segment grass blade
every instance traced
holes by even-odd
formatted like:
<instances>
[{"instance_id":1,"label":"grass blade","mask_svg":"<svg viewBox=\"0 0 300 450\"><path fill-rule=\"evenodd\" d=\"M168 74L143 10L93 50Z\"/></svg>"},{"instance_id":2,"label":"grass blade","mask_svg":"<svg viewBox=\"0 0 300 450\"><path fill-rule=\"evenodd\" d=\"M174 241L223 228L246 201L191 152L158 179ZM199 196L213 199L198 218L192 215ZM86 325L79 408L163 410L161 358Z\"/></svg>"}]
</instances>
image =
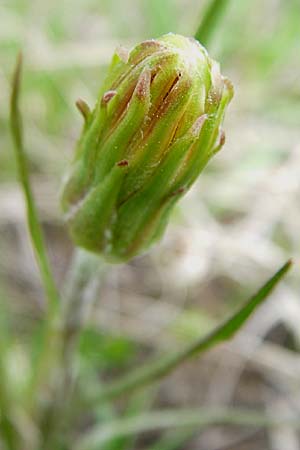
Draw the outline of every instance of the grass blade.
<instances>
[{"instance_id":1,"label":"grass blade","mask_svg":"<svg viewBox=\"0 0 300 450\"><path fill-rule=\"evenodd\" d=\"M197 39L200 43L206 47L209 44L213 34L224 12L229 1L227 0L211 0L211 1L206 10L204 14L198 29L195 35L195 39Z\"/></svg>"},{"instance_id":2,"label":"grass blade","mask_svg":"<svg viewBox=\"0 0 300 450\"><path fill-rule=\"evenodd\" d=\"M267 297L273 289L288 271L292 265L292 261L288 261L260 288L256 294L252 297L234 314L205 336L198 339L193 342L180 351L161 358L145 365L145 366L126 375L119 380L105 385L105 389L93 398L91 402L98 402L106 400L110 400L123 394L128 393L153 382L168 374L185 361L194 356L206 351L221 342L230 339L241 327L255 310Z\"/></svg>"},{"instance_id":3,"label":"grass blade","mask_svg":"<svg viewBox=\"0 0 300 450\"><path fill-rule=\"evenodd\" d=\"M27 163L23 143L22 124L21 115L19 109L19 104L20 84L22 65L22 57L20 53L17 61L12 81L12 88L10 110L10 118L11 132L14 146L19 178L25 199L27 211L27 222L31 239L43 284L47 297L49 310L55 311L58 305L59 297L52 274L49 263L42 231L37 212L30 184Z\"/></svg>"},{"instance_id":4,"label":"grass blade","mask_svg":"<svg viewBox=\"0 0 300 450\"><path fill-rule=\"evenodd\" d=\"M154 411L123 419L115 420L87 432L78 442L74 447L74 450L94 450L101 448L105 443L118 436L126 436L139 433L170 428L178 430L186 428L197 427L198 432L205 427L213 425L227 425L257 427L270 427L281 426L284 424L291 426L296 429L300 428L299 417L270 417L265 414L260 412L234 408L222 409L210 409L206 407L197 409L185 410L170 410Z\"/></svg>"}]
</instances>

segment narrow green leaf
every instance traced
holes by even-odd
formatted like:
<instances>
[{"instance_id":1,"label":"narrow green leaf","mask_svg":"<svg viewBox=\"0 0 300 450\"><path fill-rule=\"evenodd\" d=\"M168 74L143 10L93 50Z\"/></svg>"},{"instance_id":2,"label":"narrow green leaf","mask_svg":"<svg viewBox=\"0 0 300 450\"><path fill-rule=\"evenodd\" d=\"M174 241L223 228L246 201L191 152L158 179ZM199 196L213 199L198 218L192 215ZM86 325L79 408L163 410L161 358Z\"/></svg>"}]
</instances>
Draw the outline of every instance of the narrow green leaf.
<instances>
[{"instance_id":1,"label":"narrow green leaf","mask_svg":"<svg viewBox=\"0 0 300 450\"><path fill-rule=\"evenodd\" d=\"M134 417L112 421L99 427L95 427L92 431L89 430L78 442L74 447L74 450L92 450L102 448L104 443L118 436L126 436L144 432L169 428L175 428L176 430L193 427L197 427L198 432L205 427L212 425L223 425L225 424L238 426L263 427L272 427L286 425L291 426L296 429L300 429L300 424L299 417L270 417L259 412L233 408L223 409L218 409L198 408L200 409L182 410L169 410L155 411L138 415Z\"/></svg>"},{"instance_id":2,"label":"narrow green leaf","mask_svg":"<svg viewBox=\"0 0 300 450\"><path fill-rule=\"evenodd\" d=\"M105 385L105 389L95 396L91 401L95 403L106 400L110 400L123 394L128 393L153 382L168 374L177 367L191 357L206 351L221 342L231 338L241 327L258 306L265 300L270 293L291 267L292 262L288 261L260 288L258 292L245 303L239 310L204 337L197 339L178 352L176 352L149 363L139 369L135 370L116 381Z\"/></svg>"},{"instance_id":3,"label":"narrow green leaf","mask_svg":"<svg viewBox=\"0 0 300 450\"><path fill-rule=\"evenodd\" d=\"M226 7L230 0L211 0L204 14L197 31L195 35L195 39L197 39L200 43L206 47L209 44L215 30L221 18L225 11Z\"/></svg>"},{"instance_id":4,"label":"narrow green leaf","mask_svg":"<svg viewBox=\"0 0 300 450\"><path fill-rule=\"evenodd\" d=\"M32 376L28 388L28 400L31 407L35 402L35 395L39 388L39 385L45 374L49 372L49 366L53 353L56 321L55 321L60 303L59 296L51 270L46 250L42 229L40 224L34 199L30 183L28 167L23 142L22 120L19 105L20 88L22 65L22 55L20 54L17 60L15 69L12 80L12 88L10 106L10 121L11 131L17 165L19 180L23 191L26 207L26 216L29 233L40 273L43 287L47 298L47 308L48 316L43 329L40 350L36 361L32 368Z\"/></svg>"},{"instance_id":5,"label":"narrow green leaf","mask_svg":"<svg viewBox=\"0 0 300 450\"><path fill-rule=\"evenodd\" d=\"M10 110L10 118L11 132L14 146L19 178L24 195L27 211L27 222L31 239L43 284L48 300L48 308L53 311L56 310L59 301L59 297L51 271L47 255L43 236L30 184L27 163L23 144L22 121L19 109L19 103L20 85L22 65L22 57L20 53L17 61L12 81L12 88Z\"/></svg>"}]
</instances>

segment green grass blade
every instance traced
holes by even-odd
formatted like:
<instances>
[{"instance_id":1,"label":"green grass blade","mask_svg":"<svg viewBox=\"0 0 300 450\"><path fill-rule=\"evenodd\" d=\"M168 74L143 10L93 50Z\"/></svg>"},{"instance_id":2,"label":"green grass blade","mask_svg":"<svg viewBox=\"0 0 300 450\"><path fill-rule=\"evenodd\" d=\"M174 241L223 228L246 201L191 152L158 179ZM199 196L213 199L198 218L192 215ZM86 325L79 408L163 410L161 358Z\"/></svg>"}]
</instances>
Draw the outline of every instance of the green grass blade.
<instances>
[{"instance_id":1,"label":"green grass blade","mask_svg":"<svg viewBox=\"0 0 300 450\"><path fill-rule=\"evenodd\" d=\"M27 163L23 143L22 124L21 115L19 109L19 104L20 84L22 64L22 58L20 53L17 61L12 81L12 88L10 110L10 118L11 132L14 146L19 178L21 184L25 199L27 211L27 222L31 239L42 280L48 301L48 308L53 311L57 308L59 300L58 294L50 267L46 251L43 235L36 208L30 184Z\"/></svg>"},{"instance_id":2,"label":"green grass blade","mask_svg":"<svg viewBox=\"0 0 300 450\"><path fill-rule=\"evenodd\" d=\"M230 339L241 327L258 306L265 300L270 293L291 267L292 262L288 261L260 288L258 292L245 303L239 310L204 337L197 339L182 350L147 364L145 366L130 373L119 380L105 385L105 389L93 398L90 402L98 402L112 399L121 395L135 390L140 387L150 384L166 375L188 359L205 351L213 347L220 342Z\"/></svg>"},{"instance_id":3,"label":"green grass blade","mask_svg":"<svg viewBox=\"0 0 300 450\"><path fill-rule=\"evenodd\" d=\"M225 11L226 7L230 0L212 0L204 13L203 17L197 31L195 35L195 39L197 39L200 43L206 47L209 44L215 30L221 18Z\"/></svg>"},{"instance_id":4,"label":"green grass blade","mask_svg":"<svg viewBox=\"0 0 300 450\"><path fill-rule=\"evenodd\" d=\"M154 411L138 415L130 418L113 421L98 427L96 426L92 431L88 431L77 443L74 447L74 450L95 450L101 448L108 441L117 436L126 436L139 433L165 429L180 429L196 427L198 432L205 427L213 425L229 425L255 427L273 427L287 425L296 429L300 429L300 424L299 417L272 417L260 412L234 408L222 409L211 409L207 408L179 410L170 410Z\"/></svg>"}]
</instances>

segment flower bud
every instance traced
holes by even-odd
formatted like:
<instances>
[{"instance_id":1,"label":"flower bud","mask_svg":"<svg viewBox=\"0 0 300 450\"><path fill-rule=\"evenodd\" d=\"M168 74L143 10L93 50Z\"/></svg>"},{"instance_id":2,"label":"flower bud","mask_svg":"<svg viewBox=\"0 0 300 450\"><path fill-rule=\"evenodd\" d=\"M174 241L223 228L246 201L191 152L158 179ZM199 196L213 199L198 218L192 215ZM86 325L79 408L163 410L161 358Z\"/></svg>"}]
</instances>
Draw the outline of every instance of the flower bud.
<instances>
[{"instance_id":1,"label":"flower bud","mask_svg":"<svg viewBox=\"0 0 300 450\"><path fill-rule=\"evenodd\" d=\"M71 236L77 245L101 254L108 260L118 262L125 261L145 250L162 235L174 205L191 186L211 157L220 149L224 142L224 133L221 128L225 109L233 94L232 84L221 75L218 64L209 57L205 49L196 40L173 34L167 34L159 39L144 41L129 52L119 48L114 55L95 108L92 113L83 101L78 101L77 105L86 120L77 149L63 188L62 203Z\"/></svg>"}]
</instances>

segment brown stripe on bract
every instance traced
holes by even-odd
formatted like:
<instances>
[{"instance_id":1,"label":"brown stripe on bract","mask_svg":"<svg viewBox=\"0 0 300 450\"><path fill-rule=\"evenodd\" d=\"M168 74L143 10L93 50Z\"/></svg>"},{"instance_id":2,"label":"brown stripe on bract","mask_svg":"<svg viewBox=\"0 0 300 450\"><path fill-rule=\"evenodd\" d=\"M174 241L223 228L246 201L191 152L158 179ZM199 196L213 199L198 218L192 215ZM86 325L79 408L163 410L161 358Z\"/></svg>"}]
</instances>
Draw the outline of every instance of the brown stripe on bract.
<instances>
[{"instance_id":1,"label":"brown stripe on bract","mask_svg":"<svg viewBox=\"0 0 300 450\"><path fill-rule=\"evenodd\" d=\"M147 65L149 59L155 57L155 53L157 53L159 57L166 57L170 55L170 51L165 47L160 44L158 45L151 45L150 47L153 51L146 52L141 51L139 46L134 48L131 52L130 57L127 63L127 67L113 83L111 87L113 89L117 88L126 78L132 70L137 69L141 66ZM134 56L136 52L137 54L135 60Z\"/></svg>"},{"instance_id":2,"label":"brown stripe on bract","mask_svg":"<svg viewBox=\"0 0 300 450\"><path fill-rule=\"evenodd\" d=\"M209 92L210 98L213 103L219 103L221 99L224 86L224 79L221 74L219 64L214 61L213 61L211 69L211 82L212 80L211 88Z\"/></svg>"},{"instance_id":3,"label":"brown stripe on bract","mask_svg":"<svg viewBox=\"0 0 300 450\"><path fill-rule=\"evenodd\" d=\"M230 94L230 101L233 96L234 94L234 88L233 84L230 79L226 78L228 77L223 77L223 82L227 90Z\"/></svg>"},{"instance_id":4,"label":"brown stripe on bract","mask_svg":"<svg viewBox=\"0 0 300 450\"><path fill-rule=\"evenodd\" d=\"M141 128L141 134L143 138L146 131L147 133L148 128L151 123L151 119L156 112L162 104L162 100L161 99L162 95L160 95L158 99L157 98L155 103L152 102L152 97L151 100L150 107L146 117L145 115L145 120L143 128ZM156 77L160 70L163 70L165 64L169 64L169 58L175 56L170 54L163 58L162 62L156 65L151 69L149 67L150 81L150 87L154 82ZM167 90L167 92L170 92L171 88L174 84L174 81L178 78L174 70L175 79L169 78L168 77L168 81L164 87L163 91ZM140 144L140 134L133 137L128 146L134 147L137 143ZM116 119L118 123L122 118L119 110L119 114ZM145 79L142 82L143 86L145 87L144 83ZM167 95L163 94L163 98ZM113 125L115 128L115 123Z\"/></svg>"},{"instance_id":5,"label":"brown stripe on bract","mask_svg":"<svg viewBox=\"0 0 300 450\"><path fill-rule=\"evenodd\" d=\"M206 120L207 120L207 114L204 114L199 117L198 117L192 126L191 129L192 134L196 137L198 137Z\"/></svg>"},{"instance_id":6,"label":"brown stripe on bract","mask_svg":"<svg viewBox=\"0 0 300 450\"><path fill-rule=\"evenodd\" d=\"M197 145L201 132L207 120L208 116L207 114L204 114L199 117L196 120L192 126L190 132L194 135L196 139L191 145L187 151L185 156L181 167L178 171L176 175L176 178L180 177L189 163L194 154L195 150L195 146Z\"/></svg>"},{"instance_id":7,"label":"brown stripe on bract","mask_svg":"<svg viewBox=\"0 0 300 450\"><path fill-rule=\"evenodd\" d=\"M144 59L152 54L157 51L160 51L166 48L165 46L156 40L148 40L144 41L133 49L130 53L129 60L130 64L134 64L135 65L139 63Z\"/></svg>"},{"instance_id":8,"label":"brown stripe on bract","mask_svg":"<svg viewBox=\"0 0 300 450\"><path fill-rule=\"evenodd\" d=\"M136 92L138 98L141 100L146 97L147 91L147 84L149 87L151 76L150 70L145 70L140 76L136 84L136 80L133 81L126 91L125 95L120 99L120 103L116 108L112 116L104 139L108 139L115 130L126 114L127 112L127 108L135 92ZM118 92L114 91L107 91L110 92Z\"/></svg>"},{"instance_id":9,"label":"brown stripe on bract","mask_svg":"<svg viewBox=\"0 0 300 450\"><path fill-rule=\"evenodd\" d=\"M151 81L151 72L149 69L145 69L140 76L135 89L135 93L140 100L143 100L149 93L149 89Z\"/></svg>"},{"instance_id":10,"label":"brown stripe on bract","mask_svg":"<svg viewBox=\"0 0 300 450\"><path fill-rule=\"evenodd\" d=\"M111 89L117 89L122 83L126 82L127 77L131 77L130 76L133 72L137 72L142 70L142 68L147 66L147 65L151 66L150 62L151 62L152 57L157 59L157 61L155 61L155 65L159 65L161 64L160 59L165 59L169 57L171 53L168 53L160 51L158 55L148 54L150 55L145 55L141 60L134 64L127 64L127 68L122 72L118 78L114 80L113 84L111 85ZM137 73L137 77L139 76Z\"/></svg>"},{"instance_id":11,"label":"brown stripe on bract","mask_svg":"<svg viewBox=\"0 0 300 450\"><path fill-rule=\"evenodd\" d=\"M149 135L157 122L163 115L170 105L172 99L170 96L175 93L173 91L177 84L180 79L181 78L177 75L173 81L170 87L164 96L161 104L157 111L159 112L152 117L152 121L145 126L143 132L143 141ZM114 118L110 125L110 129L114 129L126 112L126 108L131 98L134 90L128 90L127 95L123 100L121 104L119 105L117 113L118 113ZM147 79L142 78L142 89L146 86L143 84ZM150 70L146 76L146 77L150 76Z\"/></svg>"},{"instance_id":12,"label":"brown stripe on bract","mask_svg":"<svg viewBox=\"0 0 300 450\"><path fill-rule=\"evenodd\" d=\"M102 103L103 105L108 103L117 93L115 90L110 90L106 92L103 95L102 99Z\"/></svg>"},{"instance_id":13,"label":"brown stripe on bract","mask_svg":"<svg viewBox=\"0 0 300 450\"><path fill-rule=\"evenodd\" d=\"M170 194L170 196L178 196L182 194L186 191L186 188L185 187L181 187L179 188L175 191Z\"/></svg>"},{"instance_id":14,"label":"brown stripe on bract","mask_svg":"<svg viewBox=\"0 0 300 450\"><path fill-rule=\"evenodd\" d=\"M114 112L110 122L109 126L112 130L113 129L126 113L127 106L129 103L132 97L134 90L136 86L136 81L134 81L128 88L122 98L120 98L120 102L118 106Z\"/></svg>"},{"instance_id":15,"label":"brown stripe on bract","mask_svg":"<svg viewBox=\"0 0 300 450\"><path fill-rule=\"evenodd\" d=\"M186 82L181 87L180 92L177 92L177 86L180 79L178 75L173 81L171 86L165 94L161 104L153 116L151 122L145 127L144 132L144 142L148 138L155 126L168 110L172 104L174 104L180 100L178 98L182 93L187 91L191 84L190 80L185 80ZM170 124L170 128L174 127L173 133L175 133L177 124ZM185 113L183 109L182 114ZM171 137L170 142L173 141Z\"/></svg>"},{"instance_id":16,"label":"brown stripe on bract","mask_svg":"<svg viewBox=\"0 0 300 450\"><path fill-rule=\"evenodd\" d=\"M226 138L225 131L222 129L220 129L219 144L217 145L221 147L225 144Z\"/></svg>"},{"instance_id":17,"label":"brown stripe on bract","mask_svg":"<svg viewBox=\"0 0 300 450\"><path fill-rule=\"evenodd\" d=\"M129 161L125 159L120 161L117 163L118 168L119 167L127 167L129 165Z\"/></svg>"}]
</instances>

